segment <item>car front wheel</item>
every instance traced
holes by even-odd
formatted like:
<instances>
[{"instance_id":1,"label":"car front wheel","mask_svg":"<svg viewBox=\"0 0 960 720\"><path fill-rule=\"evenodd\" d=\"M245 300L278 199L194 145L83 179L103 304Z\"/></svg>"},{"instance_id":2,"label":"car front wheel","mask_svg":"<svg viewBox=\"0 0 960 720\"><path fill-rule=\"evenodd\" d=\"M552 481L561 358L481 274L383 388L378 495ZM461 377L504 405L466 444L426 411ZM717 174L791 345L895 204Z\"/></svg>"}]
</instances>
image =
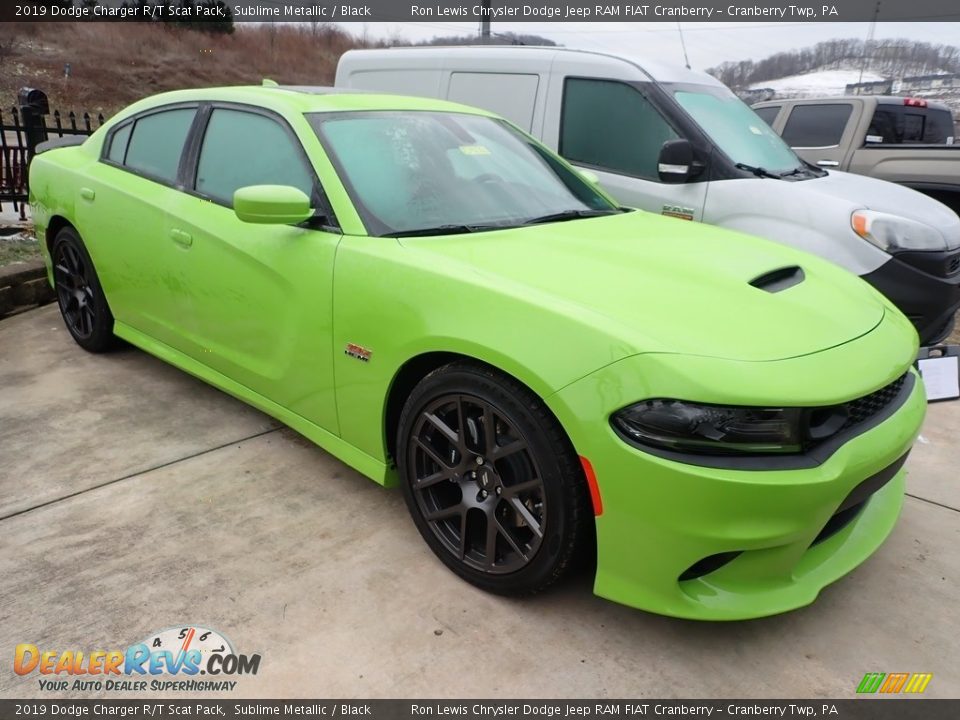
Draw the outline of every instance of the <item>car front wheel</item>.
<instances>
[{"instance_id":1,"label":"car front wheel","mask_svg":"<svg viewBox=\"0 0 960 720\"><path fill-rule=\"evenodd\" d=\"M397 458L405 499L416 526L431 549L455 573L480 588L502 594L530 594L544 589L565 575L590 544L589 496L576 453L556 419L530 390L508 377L480 365L453 363L431 373L416 386L404 406L399 424Z\"/></svg>"}]
</instances>

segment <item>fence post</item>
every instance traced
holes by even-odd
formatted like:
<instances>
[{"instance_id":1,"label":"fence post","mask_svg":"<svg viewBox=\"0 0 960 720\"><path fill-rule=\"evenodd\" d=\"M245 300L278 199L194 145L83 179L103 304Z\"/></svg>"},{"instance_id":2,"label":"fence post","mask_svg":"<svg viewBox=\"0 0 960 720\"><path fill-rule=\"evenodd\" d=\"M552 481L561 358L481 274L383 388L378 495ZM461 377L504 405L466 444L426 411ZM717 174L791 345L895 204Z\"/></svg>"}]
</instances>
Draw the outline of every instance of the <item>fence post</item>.
<instances>
[{"instance_id":1,"label":"fence post","mask_svg":"<svg viewBox=\"0 0 960 720\"><path fill-rule=\"evenodd\" d=\"M27 147L27 162L34 154L37 146L48 139L44 116L49 114L49 106L46 94L42 90L24 87L18 92L18 103L24 128Z\"/></svg>"}]
</instances>

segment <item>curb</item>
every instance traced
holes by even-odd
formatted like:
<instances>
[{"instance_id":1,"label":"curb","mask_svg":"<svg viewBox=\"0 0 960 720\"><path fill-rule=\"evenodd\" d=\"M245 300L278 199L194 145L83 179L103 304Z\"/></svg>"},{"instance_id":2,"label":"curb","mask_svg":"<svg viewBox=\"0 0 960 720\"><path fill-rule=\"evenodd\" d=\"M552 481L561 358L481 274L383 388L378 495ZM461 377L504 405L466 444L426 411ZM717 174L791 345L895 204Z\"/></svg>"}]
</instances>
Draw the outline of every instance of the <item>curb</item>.
<instances>
[{"instance_id":1,"label":"curb","mask_svg":"<svg viewBox=\"0 0 960 720\"><path fill-rule=\"evenodd\" d=\"M42 260L37 259L24 263L18 263L0 267L0 318L4 317L32 306L47 304L55 299L54 293L47 280L46 268Z\"/></svg>"}]
</instances>

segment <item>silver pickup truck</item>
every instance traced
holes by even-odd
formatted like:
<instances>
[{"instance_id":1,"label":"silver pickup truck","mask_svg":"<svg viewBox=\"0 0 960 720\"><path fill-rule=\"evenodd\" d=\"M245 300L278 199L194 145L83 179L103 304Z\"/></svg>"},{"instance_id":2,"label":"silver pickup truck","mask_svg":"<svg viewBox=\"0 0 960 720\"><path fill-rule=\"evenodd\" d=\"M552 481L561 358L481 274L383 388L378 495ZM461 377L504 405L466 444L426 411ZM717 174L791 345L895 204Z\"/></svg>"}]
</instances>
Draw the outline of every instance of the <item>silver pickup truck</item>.
<instances>
[{"instance_id":1,"label":"silver pickup truck","mask_svg":"<svg viewBox=\"0 0 960 720\"><path fill-rule=\"evenodd\" d=\"M960 143L956 142L956 131L950 108L940 103L914 98L879 96L843 96L770 101L756 104L752 107L803 159L822 168L842 170L893 182L924 192L960 213Z\"/></svg>"}]
</instances>

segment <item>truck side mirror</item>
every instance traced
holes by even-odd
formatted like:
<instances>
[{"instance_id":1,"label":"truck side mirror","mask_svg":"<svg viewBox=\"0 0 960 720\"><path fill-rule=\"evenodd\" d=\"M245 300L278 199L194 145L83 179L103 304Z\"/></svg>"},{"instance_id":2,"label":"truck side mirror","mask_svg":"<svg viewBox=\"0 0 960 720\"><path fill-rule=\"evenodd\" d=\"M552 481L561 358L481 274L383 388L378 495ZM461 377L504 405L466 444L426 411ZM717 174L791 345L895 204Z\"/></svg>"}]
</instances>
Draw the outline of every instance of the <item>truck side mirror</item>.
<instances>
[{"instance_id":1,"label":"truck side mirror","mask_svg":"<svg viewBox=\"0 0 960 720\"><path fill-rule=\"evenodd\" d=\"M662 145L658 160L658 174L661 182L674 184L686 182L691 175L694 161L692 144L686 139L674 139L667 141Z\"/></svg>"}]
</instances>

